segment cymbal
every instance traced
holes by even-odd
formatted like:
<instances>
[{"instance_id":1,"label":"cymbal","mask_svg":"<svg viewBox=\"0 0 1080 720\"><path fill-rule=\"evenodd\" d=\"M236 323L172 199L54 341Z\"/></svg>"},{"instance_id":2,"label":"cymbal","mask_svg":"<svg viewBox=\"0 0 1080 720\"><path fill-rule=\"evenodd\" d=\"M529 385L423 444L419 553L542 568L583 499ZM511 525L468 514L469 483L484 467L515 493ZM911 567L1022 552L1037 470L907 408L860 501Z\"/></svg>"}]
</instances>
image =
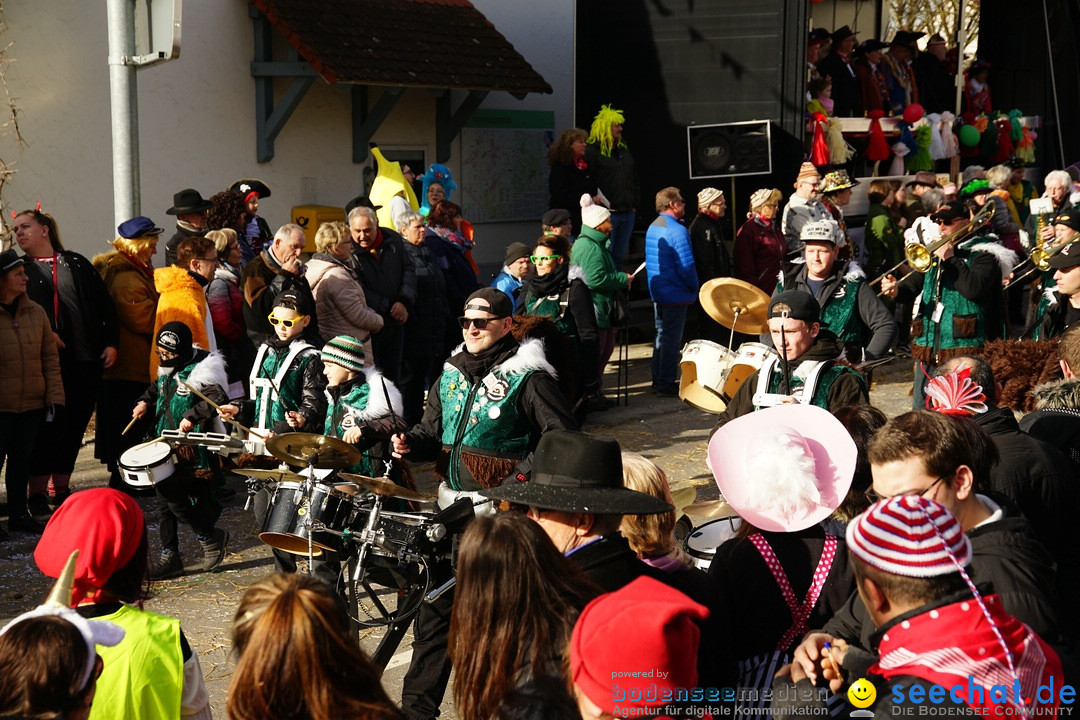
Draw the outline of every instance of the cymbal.
<instances>
[{"instance_id":1,"label":"cymbal","mask_svg":"<svg viewBox=\"0 0 1080 720\"><path fill-rule=\"evenodd\" d=\"M671 488L671 492L675 509L675 514L676 518L684 513L684 508L690 505L696 498L697 488L692 486L684 486L676 488Z\"/></svg>"},{"instance_id":2,"label":"cymbal","mask_svg":"<svg viewBox=\"0 0 1080 720\"><path fill-rule=\"evenodd\" d=\"M684 507L683 511L686 515L698 517L704 517L716 519L723 519L737 517L737 514L725 500L714 500L695 503Z\"/></svg>"},{"instance_id":3,"label":"cymbal","mask_svg":"<svg viewBox=\"0 0 1080 720\"><path fill-rule=\"evenodd\" d=\"M399 486L387 478L377 478L347 473L339 473L338 478L356 483L373 493L385 497L390 497L419 502L434 502L436 497L428 495Z\"/></svg>"},{"instance_id":4,"label":"cymbal","mask_svg":"<svg viewBox=\"0 0 1080 720\"><path fill-rule=\"evenodd\" d=\"M292 482L303 482L307 479L304 476L288 470L245 468L241 468L234 471L234 473L246 477L271 480L275 482L289 481Z\"/></svg>"},{"instance_id":5,"label":"cymbal","mask_svg":"<svg viewBox=\"0 0 1080 720\"><path fill-rule=\"evenodd\" d=\"M361 451L339 439L315 434L303 433L287 433L272 437L265 444L266 450L277 459L292 466L305 467L309 464L309 460L314 456L314 467L320 469L340 469L350 467L361 460Z\"/></svg>"},{"instance_id":6,"label":"cymbal","mask_svg":"<svg viewBox=\"0 0 1080 720\"><path fill-rule=\"evenodd\" d=\"M748 334L759 334L768 332L768 308L770 297L750 283L733 278L726 277L712 279L703 284L699 292L699 302L711 318L729 329L734 327L736 331ZM736 311L739 315L736 322Z\"/></svg>"}]
</instances>

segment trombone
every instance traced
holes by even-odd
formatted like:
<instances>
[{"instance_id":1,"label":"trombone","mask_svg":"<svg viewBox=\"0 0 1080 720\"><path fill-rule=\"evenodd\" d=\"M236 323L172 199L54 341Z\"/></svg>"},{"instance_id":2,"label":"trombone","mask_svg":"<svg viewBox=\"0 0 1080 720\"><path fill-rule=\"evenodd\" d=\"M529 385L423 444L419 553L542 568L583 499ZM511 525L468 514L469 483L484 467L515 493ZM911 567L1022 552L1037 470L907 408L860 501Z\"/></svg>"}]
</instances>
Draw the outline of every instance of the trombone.
<instances>
[{"instance_id":1,"label":"trombone","mask_svg":"<svg viewBox=\"0 0 1080 720\"><path fill-rule=\"evenodd\" d=\"M1036 247L1032 249L1027 259L1021 262L1012 269L1014 273L1030 261L1033 267L1008 282L1003 289L1007 289L1013 285L1022 281L1036 272L1045 272L1051 269L1049 259L1065 248L1070 246L1080 240L1080 232L1071 238L1056 245L1052 245L1048 251L1045 247Z\"/></svg>"},{"instance_id":2,"label":"trombone","mask_svg":"<svg viewBox=\"0 0 1080 720\"><path fill-rule=\"evenodd\" d=\"M909 243L904 247L905 258L873 280L867 283L872 286L878 283L906 263L912 268L912 272L926 273L932 266L935 252L946 245L962 242L991 221L995 210L995 205L989 202L980 209L978 213L958 229L926 246L919 243ZM910 276L911 272L903 277Z\"/></svg>"}]
</instances>

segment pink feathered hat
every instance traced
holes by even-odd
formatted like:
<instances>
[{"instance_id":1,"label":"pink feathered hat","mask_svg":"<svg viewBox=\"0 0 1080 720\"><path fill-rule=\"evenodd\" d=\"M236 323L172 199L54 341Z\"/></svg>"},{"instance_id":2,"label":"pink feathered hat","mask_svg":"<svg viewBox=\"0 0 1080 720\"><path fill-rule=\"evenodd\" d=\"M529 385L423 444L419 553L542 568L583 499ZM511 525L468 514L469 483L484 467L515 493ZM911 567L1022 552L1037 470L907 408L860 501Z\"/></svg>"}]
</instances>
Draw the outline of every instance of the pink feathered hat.
<instances>
[{"instance_id":1,"label":"pink feathered hat","mask_svg":"<svg viewBox=\"0 0 1080 720\"><path fill-rule=\"evenodd\" d=\"M795 532L809 527L827 518L844 500L852 482L857 456L856 445L842 424L829 411L810 405L794 404L761 409L727 423L711 437L708 448L707 463L724 498L743 519L760 530L778 532Z\"/></svg>"}]
</instances>

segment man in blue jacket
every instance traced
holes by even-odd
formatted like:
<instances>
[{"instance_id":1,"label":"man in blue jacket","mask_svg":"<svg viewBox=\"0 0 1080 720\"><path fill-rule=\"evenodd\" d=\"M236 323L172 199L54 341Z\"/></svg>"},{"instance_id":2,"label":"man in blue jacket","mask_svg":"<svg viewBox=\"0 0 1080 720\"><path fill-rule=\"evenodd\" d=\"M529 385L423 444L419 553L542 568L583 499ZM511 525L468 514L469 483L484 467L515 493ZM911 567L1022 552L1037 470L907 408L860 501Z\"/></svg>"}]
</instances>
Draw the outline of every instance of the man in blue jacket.
<instances>
[{"instance_id":1,"label":"man in blue jacket","mask_svg":"<svg viewBox=\"0 0 1080 720\"><path fill-rule=\"evenodd\" d=\"M646 267L649 291L654 304L656 335L652 360L652 389L660 395L674 396L678 394L678 372L679 354L687 310L697 297L699 289L689 232L680 222L685 212L685 204L678 188L668 186L657 193L655 206L659 215L650 226L646 235Z\"/></svg>"}]
</instances>

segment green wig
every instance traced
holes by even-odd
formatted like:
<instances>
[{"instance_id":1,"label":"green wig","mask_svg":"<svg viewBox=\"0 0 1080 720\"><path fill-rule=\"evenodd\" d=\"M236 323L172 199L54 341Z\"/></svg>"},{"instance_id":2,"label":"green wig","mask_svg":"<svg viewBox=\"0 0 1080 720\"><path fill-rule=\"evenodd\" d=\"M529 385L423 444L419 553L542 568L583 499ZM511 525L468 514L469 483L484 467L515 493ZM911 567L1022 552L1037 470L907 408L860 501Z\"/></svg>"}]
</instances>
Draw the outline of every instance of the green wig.
<instances>
[{"instance_id":1,"label":"green wig","mask_svg":"<svg viewBox=\"0 0 1080 720\"><path fill-rule=\"evenodd\" d=\"M624 124L624 117L621 111L604 104L593 121L588 139L588 144L598 144L602 155L610 157L614 144L614 140L611 129L614 124ZM620 138L619 147L626 147Z\"/></svg>"}]
</instances>

